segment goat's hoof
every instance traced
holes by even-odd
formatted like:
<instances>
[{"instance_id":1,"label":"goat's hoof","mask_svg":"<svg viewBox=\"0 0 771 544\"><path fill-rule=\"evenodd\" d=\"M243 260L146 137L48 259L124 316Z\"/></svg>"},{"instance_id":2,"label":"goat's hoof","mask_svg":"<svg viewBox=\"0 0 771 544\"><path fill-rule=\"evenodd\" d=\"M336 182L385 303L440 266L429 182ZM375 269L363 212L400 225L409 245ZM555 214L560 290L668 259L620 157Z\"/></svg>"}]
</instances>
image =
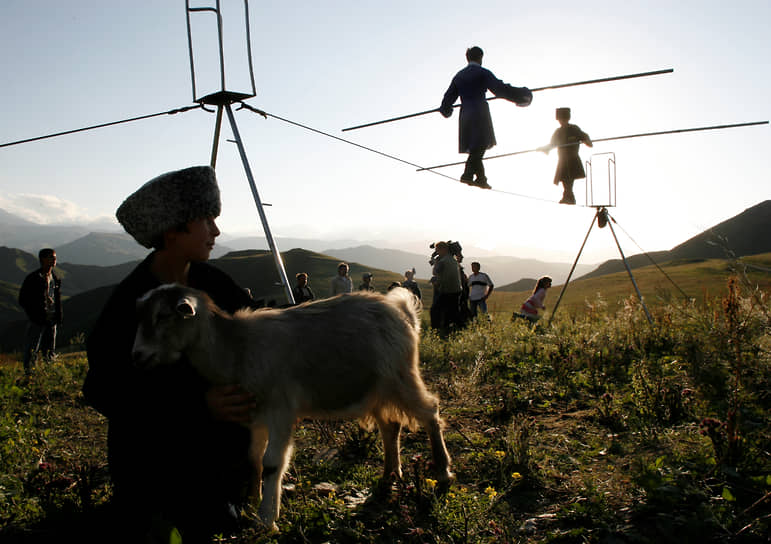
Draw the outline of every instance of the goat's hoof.
<instances>
[{"instance_id":1,"label":"goat's hoof","mask_svg":"<svg viewBox=\"0 0 771 544\"><path fill-rule=\"evenodd\" d=\"M266 519L260 516L255 520L255 527L263 530L269 533L274 533L279 531L277 523L271 519Z\"/></svg>"},{"instance_id":2,"label":"goat's hoof","mask_svg":"<svg viewBox=\"0 0 771 544\"><path fill-rule=\"evenodd\" d=\"M448 469L443 472L443 473L438 475L437 478L438 481L444 483L448 483L452 481L456 478L455 474Z\"/></svg>"}]
</instances>

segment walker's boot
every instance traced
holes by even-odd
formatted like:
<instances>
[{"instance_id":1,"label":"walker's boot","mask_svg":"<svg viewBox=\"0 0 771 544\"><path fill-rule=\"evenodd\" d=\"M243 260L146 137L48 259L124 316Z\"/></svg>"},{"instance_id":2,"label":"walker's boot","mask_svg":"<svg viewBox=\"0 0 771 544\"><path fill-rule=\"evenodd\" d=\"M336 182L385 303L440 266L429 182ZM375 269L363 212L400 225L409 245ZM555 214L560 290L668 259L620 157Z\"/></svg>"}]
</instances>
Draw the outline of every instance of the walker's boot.
<instances>
[{"instance_id":1,"label":"walker's boot","mask_svg":"<svg viewBox=\"0 0 771 544\"><path fill-rule=\"evenodd\" d=\"M575 195L571 192L567 192L567 191L563 193L563 198L558 202L562 204L574 205L576 204Z\"/></svg>"},{"instance_id":2,"label":"walker's boot","mask_svg":"<svg viewBox=\"0 0 771 544\"><path fill-rule=\"evenodd\" d=\"M487 178L484 176L478 176L475 181L474 183L479 187L483 189L489 189L493 188L487 183Z\"/></svg>"}]
</instances>

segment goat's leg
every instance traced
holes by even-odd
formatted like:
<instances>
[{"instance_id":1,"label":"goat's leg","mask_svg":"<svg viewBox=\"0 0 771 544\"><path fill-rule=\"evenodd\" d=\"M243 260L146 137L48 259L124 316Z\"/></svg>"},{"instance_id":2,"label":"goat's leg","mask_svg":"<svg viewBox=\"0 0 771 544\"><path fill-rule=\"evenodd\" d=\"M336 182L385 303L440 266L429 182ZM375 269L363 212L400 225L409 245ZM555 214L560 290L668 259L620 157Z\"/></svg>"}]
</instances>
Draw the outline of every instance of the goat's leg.
<instances>
[{"instance_id":1,"label":"goat's leg","mask_svg":"<svg viewBox=\"0 0 771 544\"><path fill-rule=\"evenodd\" d=\"M400 459L400 438L401 424L398 422L388 421L378 415L376 419L381 435L383 443L384 455L384 478L388 479L394 477L401 479L402 475Z\"/></svg>"},{"instance_id":2,"label":"goat's leg","mask_svg":"<svg viewBox=\"0 0 771 544\"><path fill-rule=\"evenodd\" d=\"M419 421L426 431L430 440L435 470L438 481L443 482L449 481L455 476L449 471L450 459L443 436L441 420L439 414L439 400L427 391L419 374L416 370L409 378L403 382L399 390L400 396L400 403L403 410Z\"/></svg>"},{"instance_id":3,"label":"goat's leg","mask_svg":"<svg viewBox=\"0 0 771 544\"><path fill-rule=\"evenodd\" d=\"M437 412L432 417L426 420L422 423L428 434L430 440L434 465L438 481L442 482L446 482L455 477L450 470L450 457L447 450L443 436L440 419Z\"/></svg>"},{"instance_id":4,"label":"goat's leg","mask_svg":"<svg viewBox=\"0 0 771 544\"><path fill-rule=\"evenodd\" d=\"M283 424L271 424L268 428L269 439L263 460L263 498L258 511L261 520L270 529L277 530L276 520L278 519L280 508L282 479L290 458L292 450L292 426L291 422L283 422Z\"/></svg>"},{"instance_id":5,"label":"goat's leg","mask_svg":"<svg viewBox=\"0 0 771 544\"><path fill-rule=\"evenodd\" d=\"M262 487L263 457L265 453L268 441L268 430L264 425L251 425L251 441L249 455L250 460L254 467L253 480L250 484L250 499L256 505L262 496Z\"/></svg>"}]
</instances>

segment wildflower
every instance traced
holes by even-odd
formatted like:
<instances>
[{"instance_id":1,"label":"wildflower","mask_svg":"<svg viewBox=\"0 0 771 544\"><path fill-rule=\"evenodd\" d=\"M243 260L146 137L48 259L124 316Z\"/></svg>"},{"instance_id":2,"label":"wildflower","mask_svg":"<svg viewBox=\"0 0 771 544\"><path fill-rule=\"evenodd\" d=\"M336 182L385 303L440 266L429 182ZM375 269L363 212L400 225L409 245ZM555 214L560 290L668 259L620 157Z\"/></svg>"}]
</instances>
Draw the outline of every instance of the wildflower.
<instances>
[{"instance_id":1,"label":"wildflower","mask_svg":"<svg viewBox=\"0 0 771 544\"><path fill-rule=\"evenodd\" d=\"M437 480L428 478L425 479L427 480L425 480L427 488L432 490L436 487L437 483Z\"/></svg>"},{"instance_id":2,"label":"wildflower","mask_svg":"<svg viewBox=\"0 0 771 544\"><path fill-rule=\"evenodd\" d=\"M493 487L489 486L484 491L491 501L496 497L498 493L497 492Z\"/></svg>"},{"instance_id":3,"label":"wildflower","mask_svg":"<svg viewBox=\"0 0 771 544\"><path fill-rule=\"evenodd\" d=\"M519 472L513 472L511 475L512 480L515 482L521 481L523 477L522 476Z\"/></svg>"},{"instance_id":4,"label":"wildflower","mask_svg":"<svg viewBox=\"0 0 771 544\"><path fill-rule=\"evenodd\" d=\"M506 455L507 454L503 451L502 451L499 450L494 452L495 457L499 460L502 460Z\"/></svg>"}]
</instances>

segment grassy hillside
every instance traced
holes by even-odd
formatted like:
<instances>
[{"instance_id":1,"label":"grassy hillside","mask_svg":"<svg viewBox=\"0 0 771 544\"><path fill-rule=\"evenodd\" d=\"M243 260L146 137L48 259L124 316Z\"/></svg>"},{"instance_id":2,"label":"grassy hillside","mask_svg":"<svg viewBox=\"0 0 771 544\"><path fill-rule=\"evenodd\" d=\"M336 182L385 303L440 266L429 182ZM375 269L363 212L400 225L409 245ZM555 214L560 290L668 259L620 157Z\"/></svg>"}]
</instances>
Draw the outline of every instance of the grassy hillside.
<instances>
[{"instance_id":1,"label":"grassy hillside","mask_svg":"<svg viewBox=\"0 0 771 544\"><path fill-rule=\"evenodd\" d=\"M282 305L286 300L272 254L268 251L244 251L232 253L210 262L230 274L239 284L250 289L254 298L266 302L275 301ZM309 273L309 285L319 299L330 296L330 281L336 273L339 259L301 249L293 249L282 254L285 269L291 285L294 285L294 275L300 272ZM355 290L361 282L363 272L370 272L374 274L373 284L378 291L385 292L390 282L403 280L400 274L370 267L359 263L349 262L350 273ZM421 286L429 286L426 281Z\"/></svg>"},{"instance_id":2,"label":"grassy hillside","mask_svg":"<svg viewBox=\"0 0 771 544\"><path fill-rule=\"evenodd\" d=\"M0 323L11 321L24 318L24 312L18 304L18 295L20 286L18 285L3 281L0 281Z\"/></svg>"},{"instance_id":3,"label":"grassy hillside","mask_svg":"<svg viewBox=\"0 0 771 544\"><path fill-rule=\"evenodd\" d=\"M28 274L39 267L39 262L37 256L18 249L0 246L0 280L10 283L20 285Z\"/></svg>"},{"instance_id":4,"label":"grassy hillside","mask_svg":"<svg viewBox=\"0 0 771 544\"><path fill-rule=\"evenodd\" d=\"M766 200L725 221L714 226L668 251L660 251L628 256L627 261L631 269L651 265L651 259L657 263L676 260L703 259L720 259L730 256L739 257L764 253L771 251L771 200ZM583 276L583 278L596 277L625 270L622 259L614 259L601 264L597 269Z\"/></svg>"},{"instance_id":5,"label":"grassy hillside","mask_svg":"<svg viewBox=\"0 0 771 544\"><path fill-rule=\"evenodd\" d=\"M457 480L443 488L434 479L425 431L402 431L403 479L392 484L381 479L383 453L379 437L350 422L299 420L294 431L296 449L287 473L278 534L252 527L247 509L242 530L217 541L241 544L339 543L524 544L767 544L771 528L771 307L741 282L733 282L721 297L706 299L703 305L661 304L652 310L659 326L649 327L641 313L602 305L573 319L562 314L549 329L506 320L480 321L445 340L426 330L421 335L420 360L427 387L439 396L447 443ZM108 517L111 493L107 468L105 419L84 404L80 391L87 364L83 353L71 353L40 369L31 381L23 380L19 358L0 354L0 539L5 544L41 544L51 542L110 542L120 529Z\"/></svg>"},{"instance_id":6,"label":"grassy hillside","mask_svg":"<svg viewBox=\"0 0 771 544\"><path fill-rule=\"evenodd\" d=\"M771 270L771 253L742 258L738 261L732 262L720 259L677 261L660 265L662 272L654 265L633 269L633 275L648 307L658 307L675 300L684 298L681 290L698 304L703 303L705 299L724 293L727 279L732 272L736 270L744 272L743 262ZM626 271L600 277L571 281L566 290L558 310L573 315L578 315L599 304L615 309L623 306L625 300L637 297L632 283ZM492 311L506 317L532 293L532 284L527 289L519 292L504 292L496 290L488 302ZM771 274L767 271L747 267L746 274L750 282L767 292L771 291ZM552 309L564 285L555 285L548 292L546 303L547 309Z\"/></svg>"}]
</instances>

